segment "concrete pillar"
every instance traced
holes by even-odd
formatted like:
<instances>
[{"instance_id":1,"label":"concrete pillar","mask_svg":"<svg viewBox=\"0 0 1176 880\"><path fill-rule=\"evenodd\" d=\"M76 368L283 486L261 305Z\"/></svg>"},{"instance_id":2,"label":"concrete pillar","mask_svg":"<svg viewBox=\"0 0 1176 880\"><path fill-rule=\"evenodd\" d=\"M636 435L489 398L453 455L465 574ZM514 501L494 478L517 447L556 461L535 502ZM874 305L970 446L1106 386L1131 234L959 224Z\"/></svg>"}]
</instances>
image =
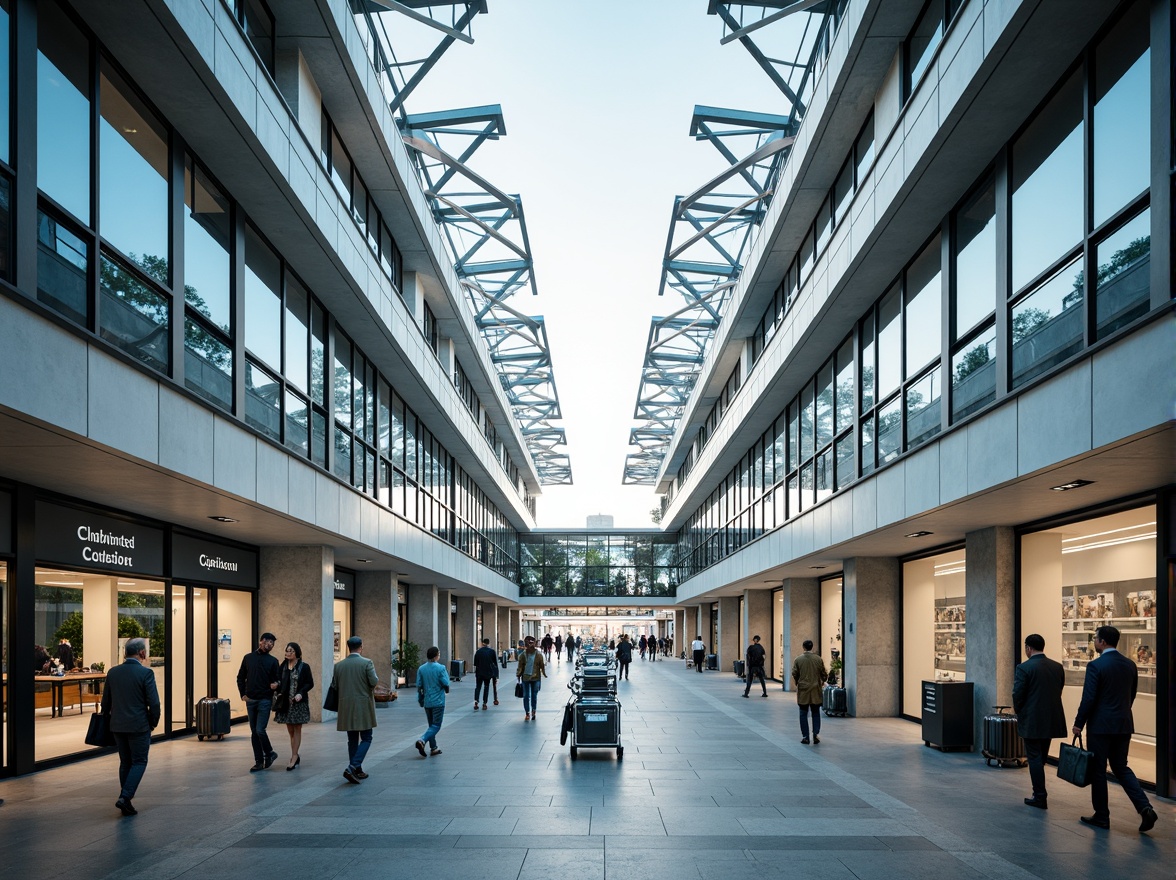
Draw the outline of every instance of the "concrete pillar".
<instances>
[{"instance_id":1,"label":"concrete pillar","mask_svg":"<svg viewBox=\"0 0 1176 880\"><path fill-rule=\"evenodd\" d=\"M845 682L850 715L885 717L899 715L901 710L900 663L900 618L899 609L901 572L898 560L893 558L860 557L845 560L843 589L845 625L843 633Z\"/></svg>"},{"instance_id":2,"label":"concrete pillar","mask_svg":"<svg viewBox=\"0 0 1176 880\"><path fill-rule=\"evenodd\" d=\"M364 640L364 655L373 661L381 683L395 685L395 676L392 670L392 652L396 646L396 634L398 630L398 609L395 574L390 571L361 571L356 573L354 620L356 633Z\"/></svg>"},{"instance_id":3,"label":"concrete pillar","mask_svg":"<svg viewBox=\"0 0 1176 880\"><path fill-rule=\"evenodd\" d=\"M995 705L1011 705L1011 692L1019 648L1016 643L1015 572L1016 539L1012 528L994 527L965 534L966 561L965 588L966 616L966 680L974 682L974 741L978 746L983 743L983 715L991 713Z\"/></svg>"},{"instance_id":4,"label":"concrete pillar","mask_svg":"<svg viewBox=\"0 0 1176 880\"><path fill-rule=\"evenodd\" d=\"M452 601L457 607L455 624L456 642L452 648L452 659L464 659L468 669L472 670L474 653L479 646L477 637L476 622L476 598L472 597L454 597Z\"/></svg>"},{"instance_id":5,"label":"concrete pillar","mask_svg":"<svg viewBox=\"0 0 1176 880\"><path fill-rule=\"evenodd\" d=\"M761 636L761 644L768 653L767 669L771 669L771 653L778 642L772 631L772 590L754 589L744 590L743 605L743 629L746 635L746 640L749 645L754 635ZM741 657L745 656L746 646L744 647Z\"/></svg>"},{"instance_id":6,"label":"concrete pillar","mask_svg":"<svg viewBox=\"0 0 1176 880\"><path fill-rule=\"evenodd\" d=\"M500 653L504 650L509 650L512 645L512 637L510 607L505 605L500 604L495 606L495 612L497 620L497 633L496 650Z\"/></svg>"},{"instance_id":7,"label":"concrete pillar","mask_svg":"<svg viewBox=\"0 0 1176 880\"><path fill-rule=\"evenodd\" d=\"M518 641L522 636L522 608L510 608L509 613L510 646L515 647Z\"/></svg>"},{"instance_id":8,"label":"concrete pillar","mask_svg":"<svg viewBox=\"0 0 1176 880\"><path fill-rule=\"evenodd\" d=\"M439 589L437 605L437 625L436 640L433 644L440 648L440 661L448 667L448 661L454 657L452 640L453 636L453 601L454 597L452 591Z\"/></svg>"},{"instance_id":9,"label":"concrete pillar","mask_svg":"<svg viewBox=\"0 0 1176 880\"><path fill-rule=\"evenodd\" d=\"M782 674L784 691L794 691L795 687L790 675L792 662L803 650L803 642L807 639L813 641L819 654L820 630L820 587L818 578L794 578L783 581L783 667ZM827 652L822 655L828 670L829 658Z\"/></svg>"},{"instance_id":10,"label":"concrete pillar","mask_svg":"<svg viewBox=\"0 0 1176 880\"><path fill-rule=\"evenodd\" d=\"M712 648L718 659L718 671L730 671L734 661L743 657L743 647L740 643L739 633L740 613L740 596L724 597L719 598L719 634L718 645Z\"/></svg>"},{"instance_id":11,"label":"concrete pillar","mask_svg":"<svg viewBox=\"0 0 1176 880\"><path fill-rule=\"evenodd\" d=\"M87 577L83 593L82 626L82 651L74 645L75 659L88 665L98 661L104 663L107 670L121 663L124 659L118 648L117 629L118 606L117 599L117 577ZM46 645L50 657L56 657L57 641ZM162 653L163 645L153 646L152 650Z\"/></svg>"},{"instance_id":12,"label":"concrete pillar","mask_svg":"<svg viewBox=\"0 0 1176 880\"><path fill-rule=\"evenodd\" d=\"M415 643L420 649L421 662L424 662L425 653L428 647L438 644L437 626L438 616L438 589L432 584L410 584L408 588L408 618L407 635L408 641ZM415 669L405 671L406 685L415 684Z\"/></svg>"},{"instance_id":13,"label":"concrete pillar","mask_svg":"<svg viewBox=\"0 0 1176 880\"><path fill-rule=\"evenodd\" d=\"M304 661L310 665L316 682L325 682L320 693L324 694L329 685L334 665L333 625L334 591L334 548L323 546L296 546L292 547L262 547L260 555L259 620L260 632L270 631L279 637L275 653L280 659L285 642L296 641L302 648ZM335 713L322 710L322 698L310 700L311 721L334 720ZM246 637L251 650L257 633Z\"/></svg>"}]
</instances>

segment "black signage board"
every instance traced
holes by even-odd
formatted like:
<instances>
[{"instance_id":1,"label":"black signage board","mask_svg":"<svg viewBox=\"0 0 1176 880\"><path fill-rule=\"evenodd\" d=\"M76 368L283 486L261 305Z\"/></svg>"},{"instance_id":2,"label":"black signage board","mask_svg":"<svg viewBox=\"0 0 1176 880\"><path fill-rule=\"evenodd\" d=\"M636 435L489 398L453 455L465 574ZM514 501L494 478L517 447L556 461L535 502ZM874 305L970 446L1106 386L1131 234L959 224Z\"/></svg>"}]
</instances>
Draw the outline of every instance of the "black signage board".
<instances>
[{"instance_id":1,"label":"black signage board","mask_svg":"<svg viewBox=\"0 0 1176 880\"><path fill-rule=\"evenodd\" d=\"M337 568L336 567L334 577L334 598L340 599L354 600L355 594L355 573Z\"/></svg>"},{"instance_id":2,"label":"black signage board","mask_svg":"<svg viewBox=\"0 0 1176 880\"><path fill-rule=\"evenodd\" d=\"M258 585L258 552L220 543L210 539L178 533L172 535L172 579L183 581L195 581L256 590Z\"/></svg>"},{"instance_id":3,"label":"black signage board","mask_svg":"<svg viewBox=\"0 0 1176 880\"><path fill-rule=\"evenodd\" d=\"M164 535L161 529L113 518L96 513L37 500L35 509L36 525L36 555L38 560L71 566L78 566L93 569L160 575L164 573Z\"/></svg>"},{"instance_id":4,"label":"black signage board","mask_svg":"<svg viewBox=\"0 0 1176 880\"><path fill-rule=\"evenodd\" d=\"M0 492L0 554L9 554L13 552L13 521L12 512L13 496L6 492Z\"/></svg>"}]
</instances>

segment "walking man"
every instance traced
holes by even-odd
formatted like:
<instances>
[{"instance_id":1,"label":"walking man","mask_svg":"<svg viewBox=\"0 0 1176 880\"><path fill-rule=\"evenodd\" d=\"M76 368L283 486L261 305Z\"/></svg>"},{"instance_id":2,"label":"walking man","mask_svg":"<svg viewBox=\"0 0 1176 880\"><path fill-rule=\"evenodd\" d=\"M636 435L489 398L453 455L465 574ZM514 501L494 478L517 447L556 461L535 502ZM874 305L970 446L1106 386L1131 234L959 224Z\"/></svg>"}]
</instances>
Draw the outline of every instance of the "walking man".
<instances>
[{"instance_id":1,"label":"walking man","mask_svg":"<svg viewBox=\"0 0 1176 880\"><path fill-rule=\"evenodd\" d=\"M705 655L705 644L701 639L700 633L692 643L693 662L697 672L702 674Z\"/></svg>"},{"instance_id":2,"label":"walking man","mask_svg":"<svg viewBox=\"0 0 1176 880\"><path fill-rule=\"evenodd\" d=\"M1051 739L1066 736L1065 713L1062 701L1062 694L1065 683L1065 672L1061 664L1044 654L1045 642L1041 635L1034 633L1025 637L1024 644L1027 660L1016 667L1012 696L1018 731L1024 742L1032 788L1032 796L1023 800L1026 805L1047 810L1044 762L1050 748Z\"/></svg>"},{"instance_id":3,"label":"walking man","mask_svg":"<svg viewBox=\"0 0 1176 880\"><path fill-rule=\"evenodd\" d=\"M426 656L427 662L418 669L416 676L419 704L425 711L429 726L421 738L415 742L415 746L422 757L426 756L425 743L431 747L430 756L442 755L442 750L437 746L436 735L442 726L446 697L449 691L450 679L445 668L438 660L440 652L437 646L427 648ZM488 646L488 638L483 644ZM479 650L491 650L487 647Z\"/></svg>"},{"instance_id":4,"label":"walking man","mask_svg":"<svg viewBox=\"0 0 1176 880\"><path fill-rule=\"evenodd\" d=\"M277 639L274 634L267 632L260 637L257 649L244 657L237 675L237 685L240 696L245 701L255 762L250 772L268 769L278 757L272 746L266 729L269 722L274 691L279 687L281 678L280 663L270 654Z\"/></svg>"},{"instance_id":5,"label":"walking man","mask_svg":"<svg viewBox=\"0 0 1176 880\"><path fill-rule=\"evenodd\" d=\"M479 694L481 694L481 708L486 711L492 683L494 688L494 706L499 704L496 694L497 681L499 677L499 668L498 657L490 646L490 639L484 638L482 642L482 647L475 652L473 660L475 675L475 686L474 707L476 711L479 707Z\"/></svg>"},{"instance_id":6,"label":"walking man","mask_svg":"<svg viewBox=\"0 0 1176 880\"><path fill-rule=\"evenodd\" d=\"M617 679L618 681L622 679L628 680L629 676L629 670L632 659L633 645L627 634L622 634L620 642L616 645L616 656L618 664Z\"/></svg>"},{"instance_id":7,"label":"walking man","mask_svg":"<svg viewBox=\"0 0 1176 880\"><path fill-rule=\"evenodd\" d=\"M1121 635L1117 628L1108 625L1097 627L1093 644L1100 657L1087 665L1082 696L1072 731L1075 738L1087 727L1087 745L1094 755L1093 778L1091 784L1092 816L1079 818L1085 824L1104 829L1109 828L1109 806L1106 767L1109 761L1111 770L1141 817L1140 833L1146 833L1154 827L1158 817L1127 762L1133 726L1132 705L1138 688L1138 671L1135 663L1116 650Z\"/></svg>"},{"instance_id":8,"label":"walking man","mask_svg":"<svg viewBox=\"0 0 1176 880\"><path fill-rule=\"evenodd\" d=\"M822 658L813 652L813 642L806 639L803 643L804 652L795 659L791 673L792 679L796 685L802 735L801 744L809 744L809 713L813 721L812 744L818 744L821 721L820 710L822 702L822 688L827 679L827 675Z\"/></svg>"},{"instance_id":9,"label":"walking man","mask_svg":"<svg viewBox=\"0 0 1176 880\"><path fill-rule=\"evenodd\" d=\"M745 656L746 666L745 675L746 683L743 697L748 698L754 675L758 677L763 689L762 697L767 698L766 680L764 670L766 659L766 652L760 643L760 635L755 635L752 642L747 648Z\"/></svg>"},{"instance_id":10,"label":"walking man","mask_svg":"<svg viewBox=\"0 0 1176 880\"><path fill-rule=\"evenodd\" d=\"M111 669L106 678L101 707L102 712L109 716L110 729L117 745L120 760L119 775L121 790L115 805L125 816L135 815L137 811L132 802L146 769L152 731L159 722L161 709L154 673L145 664L147 657L147 641L141 637L127 640L124 651L125 659L122 664Z\"/></svg>"},{"instance_id":11,"label":"walking man","mask_svg":"<svg viewBox=\"0 0 1176 880\"><path fill-rule=\"evenodd\" d=\"M567 658L568 662L572 662L574 658L574 652L578 646L576 640L569 636L565 643L565 647L567 654Z\"/></svg>"},{"instance_id":12,"label":"walking man","mask_svg":"<svg viewBox=\"0 0 1176 880\"><path fill-rule=\"evenodd\" d=\"M332 684L338 693L337 730L347 732L349 762L343 774L349 783L358 784L369 776L363 770L362 765L372 741L372 730L376 725L375 704L373 692L378 680L373 662L362 655L362 639L356 635L347 640L348 656L335 664Z\"/></svg>"}]
</instances>

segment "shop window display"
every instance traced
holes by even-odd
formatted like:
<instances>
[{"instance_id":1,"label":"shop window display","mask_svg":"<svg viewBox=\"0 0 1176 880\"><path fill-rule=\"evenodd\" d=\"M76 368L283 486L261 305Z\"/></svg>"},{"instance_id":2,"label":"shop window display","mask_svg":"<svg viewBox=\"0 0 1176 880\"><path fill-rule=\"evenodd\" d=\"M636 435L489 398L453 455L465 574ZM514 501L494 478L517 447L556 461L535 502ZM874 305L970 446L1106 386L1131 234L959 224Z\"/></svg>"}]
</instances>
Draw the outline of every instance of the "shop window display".
<instances>
[{"instance_id":1,"label":"shop window display","mask_svg":"<svg viewBox=\"0 0 1176 880\"><path fill-rule=\"evenodd\" d=\"M921 717L922 681L964 681L966 677L966 552L961 548L903 563L903 634L902 713L910 717Z\"/></svg>"}]
</instances>

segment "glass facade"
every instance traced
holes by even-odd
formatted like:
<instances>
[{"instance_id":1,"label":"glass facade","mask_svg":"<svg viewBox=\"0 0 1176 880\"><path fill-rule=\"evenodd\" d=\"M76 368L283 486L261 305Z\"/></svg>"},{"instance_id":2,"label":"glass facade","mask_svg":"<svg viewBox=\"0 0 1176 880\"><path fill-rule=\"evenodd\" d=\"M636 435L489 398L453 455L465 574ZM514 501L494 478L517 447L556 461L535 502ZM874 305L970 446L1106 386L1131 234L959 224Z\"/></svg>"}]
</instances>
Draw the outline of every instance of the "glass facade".
<instances>
[{"instance_id":1,"label":"glass facade","mask_svg":"<svg viewBox=\"0 0 1176 880\"><path fill-rule=\"evenodd\" d=\"M902 715L921 718L922 681L965 681L966 647L966 554L961 548L906 562L902 566Z\"/></svg>"},{"instance_id":2,"label":"glass facade","mask_svg":"<svg viewBox=\"0 0 1176 880\"><path fill-rule=\"evenodd\" d=\"M673 558L675 549L673 536L660 533L536 533L520 535L520 596L647 596L672 597L676 595L677 581Z\"/></svg>"}]
</instances>

